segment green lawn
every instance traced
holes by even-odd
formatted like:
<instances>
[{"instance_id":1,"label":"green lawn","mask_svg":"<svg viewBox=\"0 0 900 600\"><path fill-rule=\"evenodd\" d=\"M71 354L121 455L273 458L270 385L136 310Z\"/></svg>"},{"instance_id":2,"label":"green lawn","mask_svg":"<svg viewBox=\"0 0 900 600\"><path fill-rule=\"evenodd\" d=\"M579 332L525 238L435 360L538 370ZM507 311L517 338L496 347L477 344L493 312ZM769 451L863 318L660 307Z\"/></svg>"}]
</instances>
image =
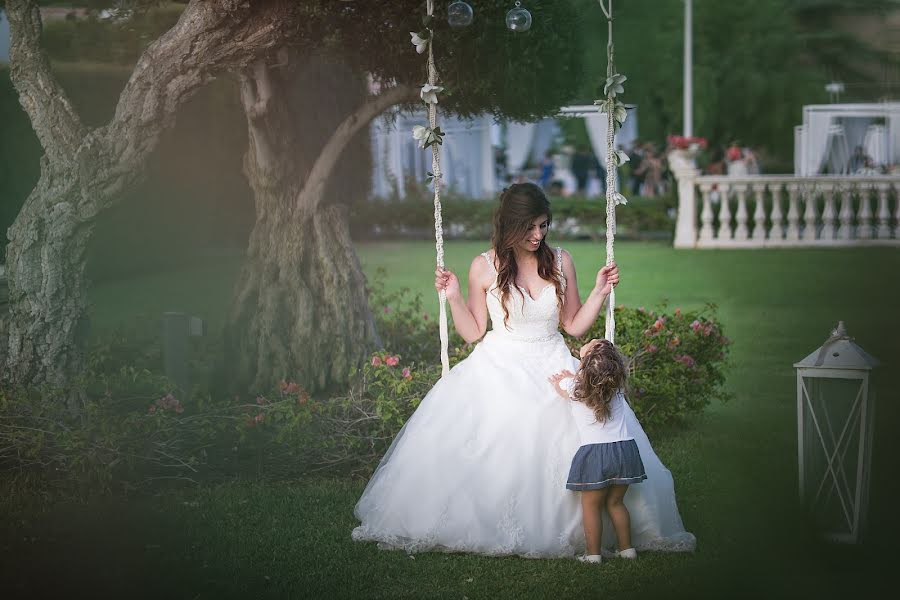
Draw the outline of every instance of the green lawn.
<instances>
[{"instance_id":1,"label":"green lawn","mask_svg":"<svg viewBox=\"0 0 900 600\"><path fill-rule=\"evenodd\" d=\"M688 428L656 435L654 446L674 475L682 517L699 542L695 555L644 554L636 563L611 562L599 568L570 561L427 554L412 557L351 542L352 508L365 482L340 479L321 479L273 484L244 481L164 493L151 498L53 504L39 512L17 509L4 527L0 560L4 588L26 595L39 590L83 588L98 593L194 598L252 597L503 598L839 597L860 595L882 582L900 525L892 488L897 466L895 441L898 346L896 309L900 304L900 252L894 249L722 251L676 251L663 244L620 243L616 250L623 277L616 302L632 306L696 307L714 301L727 334L734 341L728 386L735 399L712 407ZM889 365L878 372L878 405L869 542L861 548L833 547L812 543L796 505L796 455L795 362L820 345L840 318L865 349ZM207 318L213 332L221 326L238 264L234 257L184 267L180 272L96 285L92 292L95 332L136 315L183 309ZM360 245L359 254L369 277L384 266L389 288L406 286L430 295L435 249L426 241ZM601 244L565 243L578 265L579 287L584 293L603 257ZM464 276L471 258L488 244L456 242L446 245L448 266Z\"/></svg>"}]
</instances>

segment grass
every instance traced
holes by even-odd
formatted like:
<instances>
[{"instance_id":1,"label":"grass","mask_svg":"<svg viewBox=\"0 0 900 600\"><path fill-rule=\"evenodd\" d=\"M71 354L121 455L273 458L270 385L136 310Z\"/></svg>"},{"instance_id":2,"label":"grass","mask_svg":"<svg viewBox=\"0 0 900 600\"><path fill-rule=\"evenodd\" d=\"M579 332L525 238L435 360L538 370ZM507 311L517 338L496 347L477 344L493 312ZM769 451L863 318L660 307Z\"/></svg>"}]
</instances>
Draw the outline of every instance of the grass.
<instances>
[{"instance_id":1,"label":"grass","mask_svg":"<svg viewBox=\"0 0 900 600\"><path fill-rule=\"evenodd\" d=\"M247 597L364 598L799 597L837 598L876 589L890 569L888 558L900 526L894 504L897 445L892 436L897 420L897 324L899 253L893 249L725 251L676 251L662 244L621 243L616 250L623 277L616 302L630 305L695 307L714 301L733 345L728 385L734 400L711 408L689 428L656 433L654 446L675 477L679 505L686 527L697 535L700 544L695 555L644 554L636 563L610 562L599 569L570 561L431 554L411 556L349 541L353 506L365 482L346 479L317 479L276 483L247 481L218 484L130 499L100 498L85 503L9 501L3 528L0 576L20 596L88 590L101 594L203 598ZM879 399L868 541L860 549L817 544L796 505L795 363L820 345L840 318L860 344L888 365L877 373ZM98 332L136 315L183 309L206 318L213 332L222 325L238 263L227 257L166 274L98 284L93 291L93 324ZM368 276L385 267L388 287L409 287L429 295L434 247L427 242L364 244L358 250ZM584 294L602 257L601 245L567 242L578 266L579 287ZM447 245L448 266L464 277L470 260L487 245L458 241Z\"/></svg>"}]
</instances>

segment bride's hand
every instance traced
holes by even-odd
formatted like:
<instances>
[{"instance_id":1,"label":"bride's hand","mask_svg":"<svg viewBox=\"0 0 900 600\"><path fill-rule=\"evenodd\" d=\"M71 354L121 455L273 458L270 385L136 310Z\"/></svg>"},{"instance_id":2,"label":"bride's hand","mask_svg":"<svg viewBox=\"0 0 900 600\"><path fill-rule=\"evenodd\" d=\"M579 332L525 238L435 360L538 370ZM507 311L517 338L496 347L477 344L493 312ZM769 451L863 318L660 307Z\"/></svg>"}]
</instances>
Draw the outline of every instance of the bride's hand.
<instances>
[{"instance_id":1,"label":"bride's hand","mask_svg":"<svg viewBox=\"0 0 900 600\"><path fill-rule=\"evenodd\" d=\"M606 296L610 294L612 290L619 282L619 273L617 265L614 262L609 265L602 268L598 271L595 284L600 293Z\"/></svg>"},{"instance_id":2,"label":"bride's hand","mask_svg":"<svg viewBox=\"0 0 900 600\"><path fill-rule=\"evenodd\" d=\"M460 284L458 278L452 271L445 269L437 268L435 272L435 288L437 291L446 290L447 300L455 300L461 296Z\"/></svg>"}]
</instances>

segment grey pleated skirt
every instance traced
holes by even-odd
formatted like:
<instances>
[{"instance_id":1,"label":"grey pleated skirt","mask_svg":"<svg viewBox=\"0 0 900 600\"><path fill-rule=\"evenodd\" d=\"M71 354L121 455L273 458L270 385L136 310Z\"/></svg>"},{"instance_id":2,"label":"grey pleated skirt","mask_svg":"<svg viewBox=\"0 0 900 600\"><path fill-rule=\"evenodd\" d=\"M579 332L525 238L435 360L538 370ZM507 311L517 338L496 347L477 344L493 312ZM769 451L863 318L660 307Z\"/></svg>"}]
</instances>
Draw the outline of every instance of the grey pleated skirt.
<instances>
[{"instance_id":1,"label":"grey pleated skirt","mask_svg":"<svg viewBox=\"0 0 900 600\"><path fill-rule=\"evenodd\" d=\"M616 442L581 445L572 461L566 486L569 490L593 490L615 485L625 485L638 483L647 478L637 445L634 439Z\"/></svg>"}]
</instances>

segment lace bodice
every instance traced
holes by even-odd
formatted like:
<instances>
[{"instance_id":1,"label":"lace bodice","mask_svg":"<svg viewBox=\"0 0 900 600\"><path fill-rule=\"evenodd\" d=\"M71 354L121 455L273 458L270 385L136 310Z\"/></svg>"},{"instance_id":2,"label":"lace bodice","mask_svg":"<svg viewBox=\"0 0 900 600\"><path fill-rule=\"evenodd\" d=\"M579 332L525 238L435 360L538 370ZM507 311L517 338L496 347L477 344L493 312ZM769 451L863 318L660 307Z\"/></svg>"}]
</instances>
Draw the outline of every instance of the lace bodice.
<instances>
[{"instance_id":1,"label":"lace bodice","mask_svg":"<svg viewBox=\"0 0 900 600\"><path fill-rule=\"evenodd\" d=\"M509 320L504 324L504 313L500 298L500 292L496 285L497 272L490 254L486 252L482 255L494 271L495 278L494 282L487 292L487 304L494 336L521 341L545 341L557 335L559 322L559 305L553 284L549 283L540 290L536 297L531 297L528 291L520 286L516 286L519 293L512 293L509 297ZM557 270L562 274L562 259L561 248L555 248ZM565 280L564 275L562 279L563 290L565 290Z\"/></svg>"}]
</instances>

